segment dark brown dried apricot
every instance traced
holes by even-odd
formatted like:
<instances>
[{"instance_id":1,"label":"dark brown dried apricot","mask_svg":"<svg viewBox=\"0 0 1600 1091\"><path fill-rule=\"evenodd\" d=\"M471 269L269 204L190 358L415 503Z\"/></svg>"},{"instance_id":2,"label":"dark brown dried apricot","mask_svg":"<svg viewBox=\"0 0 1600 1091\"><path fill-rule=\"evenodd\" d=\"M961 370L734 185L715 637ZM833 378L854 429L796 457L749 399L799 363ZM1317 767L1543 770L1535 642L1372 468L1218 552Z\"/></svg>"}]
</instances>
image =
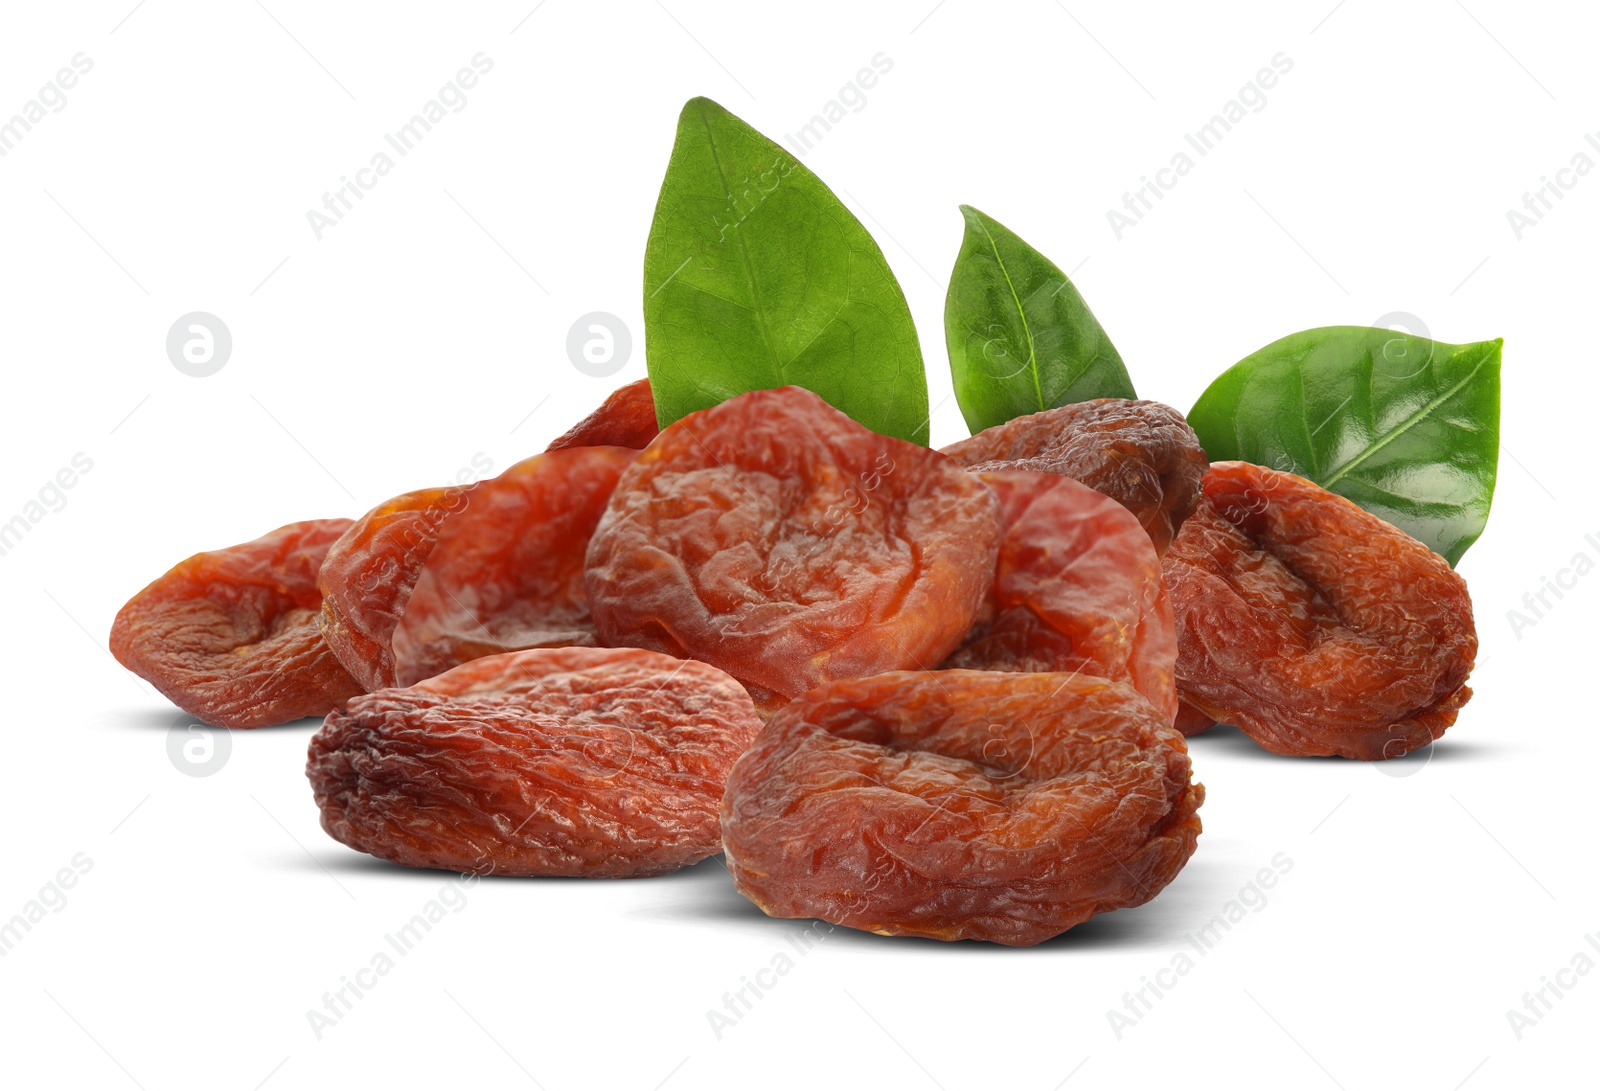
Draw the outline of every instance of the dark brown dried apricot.
<instances>
[{"instance_id":1,"label":"dark brown dried apricot","mask_svg":"<svg viewBox=\"0 0 1600 1091\"><path fill-rule=\"evenodd\" d=\"M352 525L347 518L292 523L251 542L189 557L138 593L120 610L111 629L110 648L117 661L149 682L176 705L209 724L234 728L260 727L326 713L362 690L322 639L318 623L321 600L316 577L330 545Z\"/></svg>"},{"instance_id":2,"label":"dark brown dried apricot","mask_svg":"<svg viewBox=\"0 0 1600 1091\"><path fill-rule=\"evenodd\" d=\"M648 378L642 379L620 388L608 397L601 406L550 444L547 451L583 446L614 446L638 450L646 447L659 432L656 410Z\"/></svg>"},{"instance_id":3,"label":"dark brown dried apricot","mask_svg":"<svg viewBox=\"0 0 1600 1091\"><path fill-rule=\"evenodd\" d=\"M1000 496L1003 528L994 581L984 612L960 648L945 661L945 667L1005 671L1080 672L1131 685L1171 722L1178 709L1174 675L1176 646L1171 606L1162 581L1161 565L1148 536L1133 515L1111 498L1067 477L1027 471L998 471L979 475Z\"/></svg>"},{"instance_id":4,"label":"dark brown dried apricot","mask_svg":"<svg viewBox=\"0 0 1600 1091\"><path fill-rule=\"evenodd\" d=\"M538 455L512 466L497 477L468 486L419 490L386 502L364 516L330 550L321 574L324 633L340 660L367 689L410 684L472 659L513 649L596 644L583 584L583 552L616 481L637 452L617 447L581 447Z\"/></svg>"},{"instance_id":5,"label":"dark brown dried apricot","mask_svg":"<svg viewBox=\"0 0 1600 1091\"><path fill-rule=\"evenodd\" d=\"M708 661L754 687L791 698L826 680L936 664L953 650L973 622L992 575L998 532L996 500L987 485L935 451L872 432L799 387L745 393L666 427L623 476L589 545L586 581L596 626L604 644L637 646Z\"/></svg>"},{"instance_id":6,"label":"dark brown dried apricot","mask_svg":"<svg viewBox=\"0 0 1600 1091\"><path fill-rule=\"evenodd\" d=\"M1380 518L1301 477L1241 462L1221 462L1207 471L1201 508L1186 522L1163 564L1177 619L1179 696L1202 717L1237 726L1271 752L1289 755L1335 755L1368 760L1396 757L1432 742L1451 725L1472 692L1464 685L1475 661L1477 638L1466 584L1441 557Z\"/></svg>"},{"instance_id":7,"label":"dark brown dried apricot","mask_svg":"<svg viewBox=\"0 0 1600 1091\"><path fill-rule=\"evenodd\" d=\"M729 770L762 726L745 692L732 678L705 664L632 649L563 648L526 650L477 659L410 688L382 690L355 698L328 718L309 746L307 770L327 833L348 846L406 866L519 876L639 877L667 873L719 852L718 809Z\"/></svg>"},{"instance_id":8,"label":"dark brown dried apricot","mask_svg":"<svg viewBox=\"0 0 1600 1091\"><path fill-rule=\"evenodd\" d=\"M1192 429L1174 408L1152 401L1107 398L1068 405L1015 419L943 448L943 452L971 470L1033 470L1069 476L1118 501L1138 518L1162 556L1182 523L1196 506L1207 459Z\"/></svg>"},{"instance_id":9,"label":"dark brown dried apricot","mask_svg":"<svg viewBox=\"0 0 1600 1091\"><path fill-rule=\"evenodd\" d=\"M1099 913L1149 901L1174 878L1195 849L1204 788L1193 783L1185 742L1138 693L1122 685L1079 674L938 671L902 672L829 684L800 697L777 714L733 770L721 810L727 864L739 891L773 917L811 917L882 934L1029 945L1048 939Z\"/></svg>"},{"instance_id":10,"label":"dark brown dried apricot","mask_svg":"<svg viewBox=\"0 0 1600 1091\"><path fill-rule=\"evenodd\" d=\"M1175 728L1188 738L1205 732L1215 725L1214 719L1190 705L1180 700L1177 714L1174 723Z\"/></svg>"}]
</instances>

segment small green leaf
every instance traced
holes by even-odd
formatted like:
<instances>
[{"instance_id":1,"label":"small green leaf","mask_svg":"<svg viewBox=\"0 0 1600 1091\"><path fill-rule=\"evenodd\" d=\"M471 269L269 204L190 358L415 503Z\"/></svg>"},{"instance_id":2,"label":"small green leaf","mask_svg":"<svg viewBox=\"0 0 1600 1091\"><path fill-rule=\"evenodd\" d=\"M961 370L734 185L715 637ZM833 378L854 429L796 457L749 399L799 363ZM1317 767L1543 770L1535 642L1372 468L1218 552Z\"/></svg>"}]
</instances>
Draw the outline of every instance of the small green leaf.
<instances>
[{"instance_id":1,"label":"small green leaf","mask_svg":"<svg viewBox=\"0 0 1600 1091\"><path fill-rule=\"evenodd\" d=\"M824 183L789 153L711 100L696 97L684 105L647 244L644 271L645 343L649 376L661 426L744 392L793 384L808 388L863 425L884 434L924 444L930 435L927 390L920 348L906 300L876 242Z\"/></svg>"},{"instance_id":2,"label":"small green leaf","mask_svg":"<svg viewBox=\"0 0 1600 1091\"><path fill-rule=\"evenodd\" d=\"M1380 327L1327 327L1295 333L1254 352L1222 374L1204 392L1187 417L1212 460L1241 459L1307 477L1401 528L1455 564L1484 530L1497 476L1501 339L1455 346Z\"/></svg>"},{"instance_id":3,"label":"small green leaf","mask_svg":"<svg viewBox=\"0 0 1600 1091\"><path fill-rule=\"evenodd\" d=\"M948 288L945 311L945 332L957 401L972 433L1017 417L1097 397L1136 397L1123 361L1075 287L1058 267L1006 227L975 208L962 205L965 233Z\"/></svg>"}]
</instances>

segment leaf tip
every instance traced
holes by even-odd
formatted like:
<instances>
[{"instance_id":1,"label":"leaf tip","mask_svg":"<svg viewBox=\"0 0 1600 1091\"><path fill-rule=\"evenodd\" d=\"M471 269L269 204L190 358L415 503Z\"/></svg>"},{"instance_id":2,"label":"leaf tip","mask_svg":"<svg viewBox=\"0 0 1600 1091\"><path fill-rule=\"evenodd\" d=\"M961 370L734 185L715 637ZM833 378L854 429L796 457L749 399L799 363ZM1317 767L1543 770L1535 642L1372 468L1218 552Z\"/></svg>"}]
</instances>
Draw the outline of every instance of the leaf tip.
<instances>
[{"instance_id":1,"label":"leaf tip","mask_svg":"<svg viewBox=\"0 0 1600 1091\"><path fill-rule=\"evenodd\" d=\"M728 111L717 102L705 96L697 96L687 100L680 112L680 121L691 116L726 115Z\"/></svg>"}]
</instances>

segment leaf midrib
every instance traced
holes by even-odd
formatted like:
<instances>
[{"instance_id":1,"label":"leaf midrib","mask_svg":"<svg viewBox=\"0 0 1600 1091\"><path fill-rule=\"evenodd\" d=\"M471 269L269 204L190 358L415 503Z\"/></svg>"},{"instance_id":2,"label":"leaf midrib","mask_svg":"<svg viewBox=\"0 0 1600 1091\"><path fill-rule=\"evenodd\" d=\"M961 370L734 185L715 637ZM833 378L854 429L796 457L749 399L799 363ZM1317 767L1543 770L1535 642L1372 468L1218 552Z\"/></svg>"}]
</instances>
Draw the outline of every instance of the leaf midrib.
<instances>
[{"instance_id":1,"label":"leaf midrib","mask_svg":"<svg viewBox=\"0 0 1600 1091\"><path fill-rule=\"evenodd\" d=\"M989 245L1015 306L1027 340L1029 352L1028 361L1028 368L1035 390L1037 403L1040 411L1050 408L1044 402L1034 341L1028 319L1004 260L1001 256L993 234L989 230L987 224L980 222L978 226Z\"/></svg>"},{"instance_id":2,"label":"leaf midrib","mask_svg":"<svg viewBox=\"0 0 1600 1091\"><path fill-rule=\"evenodd\" d=\"M1394 440L1428 417L1441 406L1453 398L1476 377L1488 360L1486 353L1471 370L1447 390L1422 407L1354 458L1344 464L1333 474L1320 483L1325 488L1330 488L1353 471Z\"/></svg>"},{"instance_id":3,"label":"leaf midrib","mask_svg":"<svg viewBox=\"0 0 1600 1091\"><path fill-rule=\"evenodd\" d=\"M774 369L781 381L779 385L785 385L789 382L786 369L776 350L766 317L759 284L753 268L747 246L744 242L743 219L734 226L735 239L747 277L753 302L752 311ZM724 196L732 207L733 197L719 156L717 143L709 116L702 110L700 115L710 149L712 161L718 172L719 182Z\"/></svg>"}]
</instances>

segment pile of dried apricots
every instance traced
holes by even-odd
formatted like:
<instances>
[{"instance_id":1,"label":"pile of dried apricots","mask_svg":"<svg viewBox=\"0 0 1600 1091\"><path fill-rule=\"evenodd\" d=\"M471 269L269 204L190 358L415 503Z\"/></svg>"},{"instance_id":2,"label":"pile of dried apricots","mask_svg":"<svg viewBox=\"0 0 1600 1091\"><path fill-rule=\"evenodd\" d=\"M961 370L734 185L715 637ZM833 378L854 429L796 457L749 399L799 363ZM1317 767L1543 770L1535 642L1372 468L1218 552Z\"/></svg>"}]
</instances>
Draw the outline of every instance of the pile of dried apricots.
<instances>
[{"instance_id":1,"label":"pile of dried apricots","mask_svg":"<svg viewBox=\"0 0 1600 1091\"><path fill-rule=\"evenodd\" d=\"M1173 879L1196 848L1204 788L1193 780L1184 735L1231 723L1275 754L1392 758L1437 740L1467 700L1477 641L1466 585L1441 556L1375 515L1301 477L1242 462L1209 462L1183 415L1157 402L1105 397L1015 418L938 451L870 431L802 387L752 390L659 428L648 379L626 386L544 452L478 484L409 492L351 520L297 522L249 543L189 558L140 592L116 616L113 654L183 709L213 725L247 729L325 714L306 767L325 830L344 844L403 865L528 876L640 877L666 873L722 852L738 890L774 917L813 917L878 933L1031 945L1110 909L1145 903Z\"/></svg>"}]
</instances>

